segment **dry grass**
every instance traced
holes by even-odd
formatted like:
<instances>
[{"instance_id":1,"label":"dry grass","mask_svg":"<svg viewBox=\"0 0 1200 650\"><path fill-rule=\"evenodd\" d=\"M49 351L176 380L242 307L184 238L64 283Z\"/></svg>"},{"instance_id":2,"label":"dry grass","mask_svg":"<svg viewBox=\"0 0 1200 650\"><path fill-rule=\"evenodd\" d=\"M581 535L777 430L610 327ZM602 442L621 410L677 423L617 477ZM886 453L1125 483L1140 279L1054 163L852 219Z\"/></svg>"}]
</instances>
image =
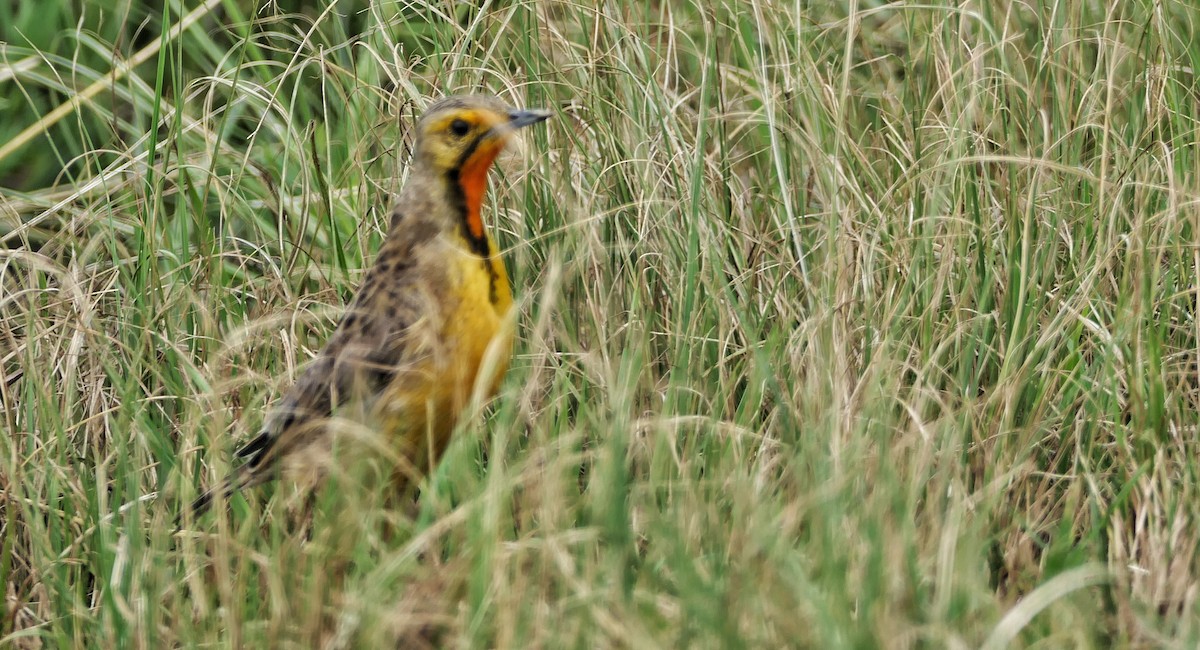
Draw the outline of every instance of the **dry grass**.
<instances>
[{"instance_id":1,"label":"dry grass","mask_svg":"<svg viewBox=\"0 0 1200 650\"><path fill-rule=\"evenodd\" d=\"M0 115L0 350L3 636L16 647L1069 647L1194 647L1198 641L1198 284L1197 12L1189 3L849 3L632 3L366 4L356 0L283 15L276 5L207 4L178 37L160 39L195 6L75 8L49 2L44 17L1 8ZM556 108L557 120L529 136L491 192L491 214L520 294L521 343L501 396L463 428L411 513L385 506L371 461L311 496L287 484L259 491L173 538L170 526L181 504L229 470L230 453L324 340L380 240L392 194L404 182L408 125L424 98L441 90L491 90L518 104Z\"/></svg>"}]
</instances>

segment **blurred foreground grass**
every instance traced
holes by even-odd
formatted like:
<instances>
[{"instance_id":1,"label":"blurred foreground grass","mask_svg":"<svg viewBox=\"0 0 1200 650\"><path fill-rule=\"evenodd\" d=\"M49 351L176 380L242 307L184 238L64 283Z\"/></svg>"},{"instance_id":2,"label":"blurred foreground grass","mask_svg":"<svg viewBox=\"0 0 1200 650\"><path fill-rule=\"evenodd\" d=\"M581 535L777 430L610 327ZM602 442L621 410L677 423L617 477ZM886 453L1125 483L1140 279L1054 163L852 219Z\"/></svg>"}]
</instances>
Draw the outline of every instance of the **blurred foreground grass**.
<instances>
[{"instance_id":1,"label":"blurred foreground grass","mask_svg":"<svg viewBox=\"0 0 1200 650\"><path fill-rule=\"evenodd\" d=\"M1195 647L1200 641L1197 594L1200 210L1196 8L1189 2L778 3L774 2L319 4L150 4L56 1L0 5L0 349L3 635L15 647L813 647ZM409 125L430 95L479 89L558 114L500 166L489 210L521 299L520 344L501 397L463 429L411 514L384 508L367 470L341 478L310 503L288 484L256 492L173 539L171 523L181 503L228 471L231 451L322 343L378 245L393 194L405 180Z\"/></svg>"}]
</instances>

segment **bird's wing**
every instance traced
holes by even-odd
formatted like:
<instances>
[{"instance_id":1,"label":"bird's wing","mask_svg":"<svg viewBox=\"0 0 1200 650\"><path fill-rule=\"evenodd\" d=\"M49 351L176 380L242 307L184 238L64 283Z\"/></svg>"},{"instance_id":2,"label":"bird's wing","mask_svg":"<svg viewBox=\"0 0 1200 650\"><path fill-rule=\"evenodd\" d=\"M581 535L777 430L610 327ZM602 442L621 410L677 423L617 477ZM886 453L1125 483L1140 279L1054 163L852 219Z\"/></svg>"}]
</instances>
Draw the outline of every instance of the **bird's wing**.
<instances>
[{"instance_id":1,"label":"bird's wing","mask_svg":"<svg viewBox=\"0 0 1200 650\"><path fill-rule=\"evenodd\" d=\"M405 367L415 364L428 353L425 345L414 334L412 324L429 313L425 306L417 304L421 297L419 292L398 290L395 279L390 279L391 286L372 291L372 287L378 285L369 274L360 293L317 358L309 365L292 388L271 411L258 435L235 454L246 459L247 471L257 474L272 467L277 459L318 439L326 433L324 423L338 407L360 400L369 404ZM243 484L259 482L251 479Z\"/></svg>"},{"instance_id":2,"label":"bird's wing","mask_svg":"<svg viewBox=\"0 0 1200 650\"><path fill-rule=\"evenodd\" d=\"M414 319L400 316L401 312L411 315L416 313L413 309L377 310L370 304L369 292L361 292L353 306L349 309L325 347L303 372L295 384L269 413L256 437L237 451L236 456L247 459L219 489L204 492L191 504L192 517L198 516L208 509L218 490L227 497L241 489L265 482L273 477L279 460L293 452L319 442L328 431L325 425L335 409L356 399L369 400L380 392L404 366L417 360L422 353L410 335ZM395 318L384 318L389 313L397 314Z\"/></svg>"},{"instance_id":3,"label":"bird's wing","mask_svg":"<svg viewBox=\"0 0 1200 650\"><path fill-rule=\"evenodd\" d=\"M414 268L418 263L418 248L435 238L439 229L423 216L425 206L417 200L412 216L394 210L391 230L373 267L368 271L354 301L321 352L268 415L257 436L235 454L246 460L220 489L227 495L245 487L261 483L271 478L278 460L321 439L329 430L324 425L338 406L356 399L369 400L409 366L418 365L432 353L428 334L438 328L426 319L438 319L437 302L431 296L428 277L424 278ZM192 513L197 516L210 505L215 491L203 493L193 504Z\"/></svg>"}]
</instances>

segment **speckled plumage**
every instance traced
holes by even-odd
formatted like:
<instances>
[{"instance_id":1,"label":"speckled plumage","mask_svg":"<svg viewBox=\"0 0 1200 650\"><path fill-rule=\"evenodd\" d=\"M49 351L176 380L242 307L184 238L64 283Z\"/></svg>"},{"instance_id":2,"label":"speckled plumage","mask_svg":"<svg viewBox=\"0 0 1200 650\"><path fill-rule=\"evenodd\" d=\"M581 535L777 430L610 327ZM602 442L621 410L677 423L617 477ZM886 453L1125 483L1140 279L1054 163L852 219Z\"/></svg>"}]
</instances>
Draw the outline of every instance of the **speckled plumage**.
<instances>
[{"instance_id":1,"label":"speckled plumage","mask_svg":"<svg viewBox=\"0 0 1200 650\"><path fill-rule=\"evenodd\" d=\"M223 487L226 494L269 480L280 472L318 475L331 457L334 434L328 418L352 403L416 471L426 471L444 450L459 416L477 389L491 396L507 367L512 335L511 311L512 300L504 265L479 216L488 170L514 129L545 120L549 113L512 110L496 97L452 96L433 103L419 121L410 176L398 199L385 240L351 304L325 346L269 414L256 437L236 453L246 460ZM212 491L199 497L192 507L196 515L210 505Z\"/></svg>"}]
</instances>

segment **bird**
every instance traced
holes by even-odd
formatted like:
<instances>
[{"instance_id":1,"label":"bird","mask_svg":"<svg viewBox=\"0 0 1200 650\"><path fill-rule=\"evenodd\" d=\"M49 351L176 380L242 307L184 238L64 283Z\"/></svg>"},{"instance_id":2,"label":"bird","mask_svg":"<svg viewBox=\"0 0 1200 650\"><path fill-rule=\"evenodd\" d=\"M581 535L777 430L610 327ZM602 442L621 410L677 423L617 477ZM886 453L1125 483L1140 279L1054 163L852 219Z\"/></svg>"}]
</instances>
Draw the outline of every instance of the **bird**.
<instances>
[{"instance_id":1,"label":"bird","mask_svg":"<svg viewBox=\"0 0 1200 650\"><path fill-rule=\"evenodd\" d=\"M481 216L490 167L517 130L545 121L553 114L547 110L515 109L493 95L451 95L431 103L418 120L408 178L394 205L385 239L349 305L327 342L290 388L268 412L257 435L234 454L244 461L221 486L203 493L190 505L193 518L207 511L219 491L227 497L282 475L321 476L323 463L331 462L337 430L330 419L354 406L416 476L431 469L448 444L454 428L478 387L487 398L495 395L511 355L513 298L503 259ZM409 479L397 476L400 491Z\"/></svg>"}]
</instances>

